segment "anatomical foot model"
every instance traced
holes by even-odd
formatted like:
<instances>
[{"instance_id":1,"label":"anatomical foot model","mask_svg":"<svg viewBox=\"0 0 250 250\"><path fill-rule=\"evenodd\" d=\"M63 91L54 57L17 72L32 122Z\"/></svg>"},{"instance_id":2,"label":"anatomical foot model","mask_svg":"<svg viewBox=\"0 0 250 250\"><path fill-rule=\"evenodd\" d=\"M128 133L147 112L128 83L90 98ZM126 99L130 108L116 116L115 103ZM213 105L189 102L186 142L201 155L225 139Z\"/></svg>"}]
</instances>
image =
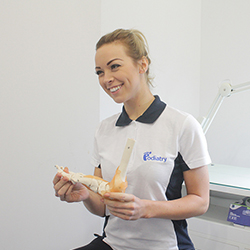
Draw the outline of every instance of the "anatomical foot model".
<instances>
[{"instance_id":1,"label":"anatomical foot model","mask_svg":"<svg viewBox=\"0 0 250 250\"><path fill-rule=\"evenodd\" d=\"M115 174L111 182L106 181L101 178L95 176L89 175L85 175L81 173L74 173L69 171L67 167L63 168L64 167L54 166L58 169L58 173L60 173L64 176L68 177L70 181L74 184L78 182L84 185L91 190L101 195L103 195L107 192L122 192L124 193L127 187L126 175L127 173L127 168L129 161L133 148L135 141L132 139L128 139L122 156L121 162L117 169Z\"/></svg>"}]
</instances>

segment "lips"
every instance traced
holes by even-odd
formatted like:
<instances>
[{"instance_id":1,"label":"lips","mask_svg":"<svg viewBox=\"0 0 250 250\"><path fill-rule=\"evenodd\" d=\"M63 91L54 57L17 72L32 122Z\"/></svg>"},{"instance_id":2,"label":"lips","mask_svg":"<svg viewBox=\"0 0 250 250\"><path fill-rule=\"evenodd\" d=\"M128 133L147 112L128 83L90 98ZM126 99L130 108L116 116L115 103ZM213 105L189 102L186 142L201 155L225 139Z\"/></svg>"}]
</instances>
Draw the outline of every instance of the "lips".
<instances>
[{"instance_id":1,"label":"lips","mask_svg":"<svg viewBox=\"0 0 250 250\"><path fill-rule=\"evenodd\" d=\"M118 86L115 86L109 89L111 93L113 93L117 91L121 88L123 84L122 84Z\"/></svg>"}]
</instances>

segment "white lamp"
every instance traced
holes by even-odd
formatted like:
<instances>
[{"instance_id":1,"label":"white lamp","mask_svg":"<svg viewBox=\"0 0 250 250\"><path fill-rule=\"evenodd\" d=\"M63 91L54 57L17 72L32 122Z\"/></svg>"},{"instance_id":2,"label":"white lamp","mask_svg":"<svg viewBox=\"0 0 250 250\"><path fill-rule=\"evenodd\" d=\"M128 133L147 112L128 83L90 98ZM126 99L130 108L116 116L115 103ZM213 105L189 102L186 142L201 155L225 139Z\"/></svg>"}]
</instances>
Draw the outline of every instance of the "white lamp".
<instances>
[{"instance_id":1,"label":"white lamp","mask_svg":"<svg viewBox=\"0 0 250 250\"><path fill-rule=\"evenodd\" d=\"M223 81L220 87L217 95L214 100L209 110L207 115L203 119L201 122L201 125L205 134L206 134L207 131L213 120L223 101L226 97L230 97L233 94L239 93L248 90L250 90L250 82L248 82L240 84L233 86L231 85L230 80L226 80L224 81Z\"/></svg>"}]
</instances>

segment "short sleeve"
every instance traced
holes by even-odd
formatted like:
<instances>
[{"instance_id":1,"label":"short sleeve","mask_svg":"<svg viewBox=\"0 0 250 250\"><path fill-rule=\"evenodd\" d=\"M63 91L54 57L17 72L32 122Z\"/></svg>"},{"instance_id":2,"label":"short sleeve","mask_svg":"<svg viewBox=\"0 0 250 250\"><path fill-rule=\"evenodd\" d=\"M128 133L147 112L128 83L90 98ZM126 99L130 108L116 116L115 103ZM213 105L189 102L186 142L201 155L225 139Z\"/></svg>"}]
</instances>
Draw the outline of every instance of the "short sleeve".
<instances>
[{"instance_id":1,"label":"short sleeve","mask_svg":"<svg viewBox=\"0 0 250 250\"><path fill-rule=\"evenodd\" d=\"M97 167L101 164L101 160L98 152L98 148L96 136L95 135L94 141L94 145L91 159L90 163L95 167Z\"/></svg>"},{"instance_id":2,"label":"short sleeve","mask_svg":"<svg viewBox=\"0 0 250 250\"><path fill-rule=\"evenodd\" d=\"M210 164L211 162L210 156L208 152L207 142L204 134L200 124L198 122L193 116L189 115L188 115L185 120L182 127L180 136L179 140L179 144L180 146L179 151L183 158L183 159L190 169L196 168L199 167Z\"/></svg>"}]
</instances>

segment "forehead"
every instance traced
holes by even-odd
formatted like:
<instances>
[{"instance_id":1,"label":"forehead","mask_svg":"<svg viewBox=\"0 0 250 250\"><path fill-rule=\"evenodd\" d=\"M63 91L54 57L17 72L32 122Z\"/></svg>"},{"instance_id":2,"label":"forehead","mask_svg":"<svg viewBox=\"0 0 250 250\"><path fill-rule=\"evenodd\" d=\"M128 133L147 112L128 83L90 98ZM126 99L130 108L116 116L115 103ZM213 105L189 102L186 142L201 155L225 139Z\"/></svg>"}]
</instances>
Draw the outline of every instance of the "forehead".
<instances>
[{"instance_id":1,"label":"forehead","mask_svg":"<svg viewBox=\"0 0 250 250\"><path fill-rule=\"evenodd\" d=\"M127 53L126 55L126 50L125 46L120 43L113 43L109 44L106 44L102 46L96 51L95 60L96 65L106 64L107 63L111 60L115 58L118 58L124 60L128 58Z\"/></svg>"}]
</instances>

